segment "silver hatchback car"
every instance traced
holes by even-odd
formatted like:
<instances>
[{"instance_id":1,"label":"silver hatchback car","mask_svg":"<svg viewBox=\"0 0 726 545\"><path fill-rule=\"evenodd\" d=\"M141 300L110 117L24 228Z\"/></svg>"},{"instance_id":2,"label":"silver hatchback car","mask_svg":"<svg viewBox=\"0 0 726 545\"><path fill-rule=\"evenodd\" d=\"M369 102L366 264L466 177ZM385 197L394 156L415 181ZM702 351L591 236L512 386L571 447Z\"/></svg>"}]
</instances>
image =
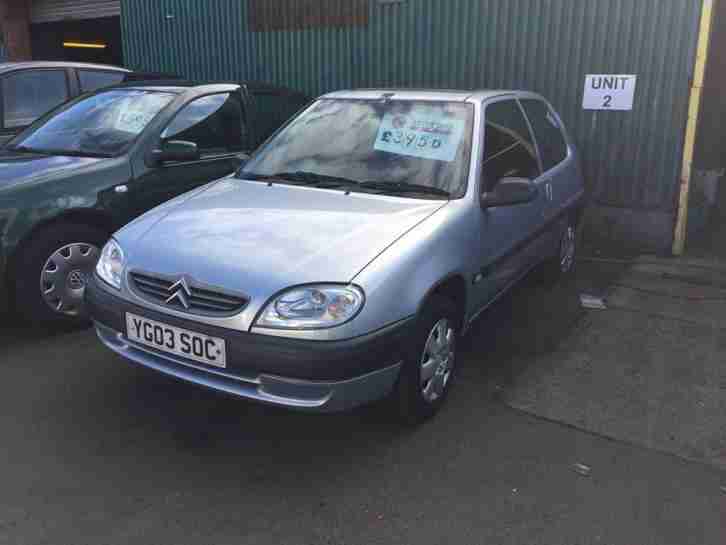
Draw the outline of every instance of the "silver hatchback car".
<instances>
[{"instance_id":1,"label":"silver hatchback car","mask_svg":"<svg viewBox=\"0 0 726 545\"><path fill-rule=\"evenodd\" d=\"M574 266L577 230L583 205L584 187L576 152L558 114L540 95L517 91L461 91L364 90L331 93L318 99L269 139L235 175L229 176L165 203L118 231L106 246L86 291L86 303L100 339L108 348L136 363L177 378L248 399L308 411L341 411L391 395L402 415L416 422L434 414L445 400L456 369L457 340L476 317L533 268L544 261L554 274L568 273Z\"/></svg>"}]
</instances>

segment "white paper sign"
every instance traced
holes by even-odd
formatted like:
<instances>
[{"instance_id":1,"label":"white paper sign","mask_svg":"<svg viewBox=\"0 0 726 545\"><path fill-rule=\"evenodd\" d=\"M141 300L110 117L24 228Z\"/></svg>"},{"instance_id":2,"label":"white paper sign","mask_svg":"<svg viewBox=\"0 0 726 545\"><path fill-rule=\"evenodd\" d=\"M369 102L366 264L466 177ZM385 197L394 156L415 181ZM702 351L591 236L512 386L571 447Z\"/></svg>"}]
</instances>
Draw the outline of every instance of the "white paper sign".
<instances>
[{"instance_id":1,"label":"white paper sign","mask_svg":"<svg viewBox=\"0 0 726 545\"><path fill-rule=\"evenodd\" d=\"M117 130L134 134L138 134L142 132L149 123L156 115L171 99L170 95L158 93L138 93L140 94L124 97L114 105L118 110L115 126Z\"/></svg>"},{"instance_id":2,"label":"white paper sign","mask_svg":"<svg viewBox=\"0 0 726 545\"><path fill-rule=\"evenodd\" d=\"M605 110L628 111L632 110L633 108L637 79L637 75L587 75L586 78L583 105L583 109L588 110Z\"/></svg>"},{"instance_id":3,"label":"white paper sign","mask_svg":"<svg viewBox=\"0 0 726 545\"><path fill-rule=\"evenodd\" d=\"M377 150L396 154L448 162L454 161L465 130L465 121L439 115L418 115L414 114L406 115L389 113L384 116L380 126L374 147Z\"/></svg>"},{"instance_id":4,"label":"white paper sign","mask_svg":"<svg viewBox=\"0 0 726 545\"><path fill-rule=\"evenodd\" d=\"M128 132L134 134L139 134L151 120L155 115L147 111L139 110L132 110L129 105L125 105L125 108L120 112L116 122L116 129L124 132Z\"/></svg>"}]
</instances>

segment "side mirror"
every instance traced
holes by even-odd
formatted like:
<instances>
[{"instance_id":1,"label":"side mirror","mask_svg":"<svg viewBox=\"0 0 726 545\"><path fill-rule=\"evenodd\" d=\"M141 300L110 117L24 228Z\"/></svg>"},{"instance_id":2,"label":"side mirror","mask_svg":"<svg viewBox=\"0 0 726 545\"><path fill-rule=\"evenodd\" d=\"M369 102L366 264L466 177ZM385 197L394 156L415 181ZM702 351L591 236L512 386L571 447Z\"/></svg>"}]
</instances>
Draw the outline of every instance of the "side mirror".
<instances>
[{"instance_id":1,"label":"side mirror","mask_svg":"<svg viewBox=\"0 0 726 545\"><path fill-rule=\"evenodd\" d=\"M178 140L171 140L164 143L160 149L154 149L151 153L151 157L154 164L161 164L167 162L181 162L198 160L200 156L197 145L193 142Z\"/></svg>"},{"instance_id":2,"label":"side mirror","mask_svg":"<svg viewBox=\"0 0 726 545\"><path fill-rule=\"evenodd\" d=\"M492 192L482 194L481 199L481 205L484 209L489 208L511 206L529 203L536 199L538 190L536 185L530 180L525 178L503 178L496 186Z\"/></svg>"}]
</instances>

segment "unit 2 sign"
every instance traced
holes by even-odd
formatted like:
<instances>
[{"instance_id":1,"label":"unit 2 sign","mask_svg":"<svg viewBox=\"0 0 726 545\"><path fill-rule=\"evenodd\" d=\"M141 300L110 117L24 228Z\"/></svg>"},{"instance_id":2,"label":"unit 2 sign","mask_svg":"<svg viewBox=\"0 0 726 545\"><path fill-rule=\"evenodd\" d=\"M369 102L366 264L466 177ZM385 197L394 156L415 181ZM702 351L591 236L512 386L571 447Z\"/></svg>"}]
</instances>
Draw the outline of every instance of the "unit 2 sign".
<instances>
[{"instance_id":1,"label":"unit 2 sign","mask_svg":"<svg viewBox=\"0 0 726 545\"><path fill-rule=\"evenodd\" d=\"M584 110L609 110L628 111L633 109L634 98L635 94L637 80L637 76L633 75L587 75L586 78L583 105Z\"/></svg>"}]
</instances>

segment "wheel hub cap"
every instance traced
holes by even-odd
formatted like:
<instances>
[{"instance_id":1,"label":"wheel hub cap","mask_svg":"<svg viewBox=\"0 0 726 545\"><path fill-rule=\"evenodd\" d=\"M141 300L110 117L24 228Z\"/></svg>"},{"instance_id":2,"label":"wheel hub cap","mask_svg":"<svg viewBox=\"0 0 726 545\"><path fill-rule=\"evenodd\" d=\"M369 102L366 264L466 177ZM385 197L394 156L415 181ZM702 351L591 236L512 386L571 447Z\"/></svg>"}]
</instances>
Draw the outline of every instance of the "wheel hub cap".
<instances>
[{"instance_id":1,"label":"wheel hub cap","mask_svg":"<svg viewBox=\"0 0 726 545\"><path fill-rule=\"evenodd\" d=\"M68 285L69 289L76 290L84 289L86 280L85 281L85 276L82 271L78 270L74 270L69 274L68 279Z\"/></svg>"},{"instance_id":2,"label":"wheel hub cap","mask_svg":"<svg viewBox=\"0 0 726 545\"><path fill-rule=\"evenodd\" d=\"M420 364L421 370L420 374L421 378L420 384L423 397L429 403L436 401L443 395L449 383L455 362L455 347L456 337L454 329L449 319L442 319L434 325L428 337Z\"/></svg>"},{"instance_id":3,"label":"wheel hub cap","mask_svg":"<svg viewBox=\"0 0 726 545\"><path fill-rule=\"evenodd\" d=\"M55 312L69 316L79 316L82 312L83 296L88 275L92 273L100 254L99 248L94 245L85 243L73 243L58 249L48 258L41 272L40 283L40 288L43 299Z\"/></svg>"}]
</instances>

